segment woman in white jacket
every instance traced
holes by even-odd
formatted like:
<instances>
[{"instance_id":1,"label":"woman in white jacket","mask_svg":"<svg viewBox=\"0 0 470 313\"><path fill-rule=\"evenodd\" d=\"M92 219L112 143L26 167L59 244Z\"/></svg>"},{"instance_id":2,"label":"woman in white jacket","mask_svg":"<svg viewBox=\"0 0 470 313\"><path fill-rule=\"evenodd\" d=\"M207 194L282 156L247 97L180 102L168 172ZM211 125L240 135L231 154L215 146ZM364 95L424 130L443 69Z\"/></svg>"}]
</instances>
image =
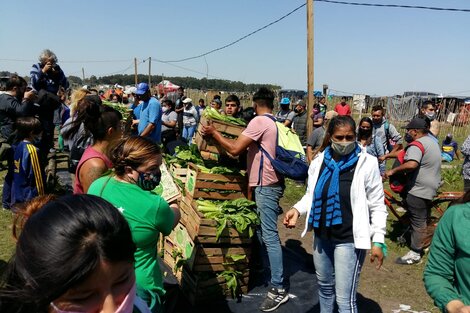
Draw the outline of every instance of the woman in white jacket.
<instances>
[{"instance_id":1,"label":"woman in white jacket","mask_svg":"<svg viewBox=\"0 0 470 313\"><path fill-rule=\"evenodd\" d=\"M286 213L283 223L290 228L294 227L300 215L306 215L306 224L302 237L310 229L314 229L314 251L313 256L319 288L319 300L321 313L333 312L335 300L340 312L357 312L356 293L360 271L365 258L367 249L371 249L371 263L377 258L377 270L382 266L385 247L384 242L387 212L384 202L383 186L376 159L357 145L355 132L356 126L354 120L348 116L338 116L331 120L325 135L324 141L318 153L310 164L307 190L303 198ZM371 238L373 243L371 248Z\"/></svg>"}]
</instances>

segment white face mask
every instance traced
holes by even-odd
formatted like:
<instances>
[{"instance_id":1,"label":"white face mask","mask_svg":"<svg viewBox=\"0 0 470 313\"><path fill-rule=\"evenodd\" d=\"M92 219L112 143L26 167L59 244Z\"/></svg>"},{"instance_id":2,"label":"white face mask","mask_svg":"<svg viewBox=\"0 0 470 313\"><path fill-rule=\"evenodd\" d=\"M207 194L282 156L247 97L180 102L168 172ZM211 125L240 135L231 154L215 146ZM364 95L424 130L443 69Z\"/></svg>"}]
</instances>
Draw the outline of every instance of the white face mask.
<instances>
[{"instance_id":1,"label":"white face mask","mask_svg":"<svg viewBox=\"0 0 470 313\"><path fill-rule=\"evenodd\" d=\"M436 116L435 112L426 112L425 116L426 115L432 122L435 118L435 114Z\"/></svg>"},{"instance_id":2,"label":"white face mask","mask_svg":"<svg viewBox=\"0 0 470 313\"><path fill-rule=\"evenodd\" d=\"M354 150L356 146L356 142L355 141L345 142L337 142L332 140L331 143L331 147L333 151L337 154L341 156L344 156L349 154Z\"/></svg>"},{"instance_id":3,"label":"white face mask","mask_svg":"<svg viewBox=\"0 0 470 313\"><path fill-rule=\"evenodd\" d=\"M136 295L136 285L134 284L119 307L116 309L115 313L132 313L133 311L134 306L134 302ZM69 311L61 310L58 308L51 302L52 307L56 313L86 313L88 312Z\"/></svg>"},{"instance_id":4,"label":"white face mask","mask_svg":"<svg viewBox=\"0 0 470 313\"><path fill-rule=\"evenodd\" d=\"M168 107L162 107L162 112L164 113L168 111Z\"/></svg>"}]
</instances>

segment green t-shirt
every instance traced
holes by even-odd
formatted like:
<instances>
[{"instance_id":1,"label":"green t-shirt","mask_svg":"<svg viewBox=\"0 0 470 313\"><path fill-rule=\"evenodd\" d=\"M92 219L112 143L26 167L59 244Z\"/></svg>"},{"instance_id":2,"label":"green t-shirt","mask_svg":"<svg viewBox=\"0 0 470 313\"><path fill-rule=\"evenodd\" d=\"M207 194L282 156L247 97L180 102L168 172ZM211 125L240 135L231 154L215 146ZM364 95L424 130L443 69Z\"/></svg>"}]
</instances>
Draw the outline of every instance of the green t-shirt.
<instances>
[{"instance_id":1,"label":"green t-shirt","mask_svg":"<svg viewBox=\"0 0 470 313\"><path fill-rule=\"evenodd\" d=\"M93 182L89 188L87 193L99 196L108 201L121 211L129 224L132 235L137 248L135 254L135 266L136 282L138 286L150 291L156 292L160 295L164 295L163 283L157 255L157 245L159 234L168 235L172 229L174 218L174 214L165 200L158 195L148 191L143 190L135 184L122 182L108 176L104 176Z\"/></svg>"}]
</instances>

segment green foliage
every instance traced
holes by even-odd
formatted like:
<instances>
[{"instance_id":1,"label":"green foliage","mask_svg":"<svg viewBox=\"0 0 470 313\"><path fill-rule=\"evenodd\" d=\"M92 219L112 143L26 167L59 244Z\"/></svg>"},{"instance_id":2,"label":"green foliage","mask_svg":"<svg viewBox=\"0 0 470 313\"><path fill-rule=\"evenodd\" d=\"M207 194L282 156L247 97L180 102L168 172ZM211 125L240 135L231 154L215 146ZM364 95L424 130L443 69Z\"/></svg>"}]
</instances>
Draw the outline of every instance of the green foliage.
<instances>
[{"instance_id":1,"label":"green foliage","mask_svg":"<svg viewBox=\"0 0 470 313\"><path fill-rule=\"evenodd\" d=\"M114 103L109 101L102 101L103 104L112 108L116 110L122 114L123 120L127 120L130 116L130 112L131 112L126 106L118 103Z\"/></svg>"},{"instance_id":2,"label":"green foliage","mask_svg":"<svg viewBox=\"0 0 470 313\"><path fill-rule=\"evenodd\" d=\"M203 116L209 119L222 121L231 124L241 126L246 126L246 122L242 119L238 118L235 118L231 116L221 114L220 112L213 108L209 106L208 105L203 112Z\"/></svg>"},{"instance_id":3,"label":"green foliage","mask_svg":"<svg viewBox=\"0 0 470 313\"><path fill-rule=\"evenodd\" d=\"M240 293L238 280L242 275L242 273L238 271L226 270L217 275L219 276L217 277L222 277L225 279L227 287L230 291L233 298L236 298Z\"/></svg>"},{"instance_id":4,"label":"green foliage","mask_svg":"<svg viewBox=\"0 0 470 313\"><path fill-rule=\"evenodd\" d=\"M199 151L196 145L192 144L191 146L178 146L175 150L176 152L174 157L167 155L165 156L165 160L167 164L171 164L176 163L184 168L188 166L188 163L193 163L197 165L199 169L202 173L215 174L238 175L244 175L246 171L241 171L238 169L218 165L218 163L203 160Z\"/></svg>"},{"instance_id":5,"label":"green foliage","mask_svg":"<svg viewBox=\"0 0 470 313\"><path fill-rule=\"evenodd\" d=\"M208 79L204 78L200 79L192 77L164 77L160 75L152 75L151 80L156 83L160 82L164 79L169 80L177 85L187 88L205 90L203 89L208 89L232 91L253 92L257 91L260 87L264 86L273 89L280 89L281 87L277 85L265 84L246 84L242 82L218 79ZM96 76L90 77L90 84L109 84L132 85L136 84L134 75L122 74L117 74L115 75L110 75L97 78ZM139 82L144 81L144 82L148 81L148 75L139 74L137 78Z\"/></svg>"},{"instance_id":6,"label":"green foliage","mask_svg":"<svg viewBox=\"0 0 470 313\"><path fill-rule=\"evenodd\" d=\"M242 198L234 200L228 200L221 202L206 200L197 200L198 207L198 211L202 213L207 218L214 219L217 223L216 239L218 240L220 236L227 226L227 222L231 222L239 233L243 233L247 229L251 238L253 236L256 225L259 225L260 221L258 216L254 210L256 207L256 203L252 201Z\"/></svg>"},{"instance_id":7,"label":"green foliage","mask_svg":"<svg viewBox=\"0 0 470 313\"><path fill-rule=\"evenodd\" d=\"M452 167L442 169L441 173L442 179L444 182L444 184L442 188L444 190L455 191L459 191L463 189L462 185L462 181L463 179L461 175L462 170L460 166L450 166Z\"/></svg>"}]
</instances>

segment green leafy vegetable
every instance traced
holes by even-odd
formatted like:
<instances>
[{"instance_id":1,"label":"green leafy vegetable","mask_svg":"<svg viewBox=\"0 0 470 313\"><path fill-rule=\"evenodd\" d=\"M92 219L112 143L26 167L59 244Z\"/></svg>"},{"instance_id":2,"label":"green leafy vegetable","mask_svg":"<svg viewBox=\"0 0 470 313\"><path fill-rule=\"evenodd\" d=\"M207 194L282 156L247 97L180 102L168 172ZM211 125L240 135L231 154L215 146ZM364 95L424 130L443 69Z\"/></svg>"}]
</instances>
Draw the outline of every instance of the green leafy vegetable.
<instances>
[{"instance_id":1,"label":"green leafy vegetable","mask_svg":"<svg viewBox=\"0 0 470 313\"><path fill-rule=\"evenodd\" d=\"M225 115L222 114L215 109L209 106L208 105L203 112L203 116L209 119L217 120L225 122L231 124L241 126L246 126L246 124L245 120L239 118L235 118L231 116Z\"/></svg>"},{"instance_id":2,"label":"green leafy vegetable","mask_svg":"<svg viewBox=\"0 0 470 313\"><path fill-rule=\"evenodd\" d=\"M239 279L243 276L242 272L238 271L227 270L222 272L218 275L218 277L222 277L225 279L227 287L230 291L233 298L235 298L241 294L241 291L239 287Z\"/></svg>"},{"instance_id":3,"label":"green leafy vegetable","mask_svg":"<svg viewBox=\"0 0 470 313\"><path fill-rule=\"evenodd\" d=\"M233 225L239 233L243 233L247 229L250 237L254 236L254 229L260 222L259 217L254 210L256 207L256 202L241 198L239 199L222 201L198 200L196 201L198 205L198 211L202 213L205 218L213 219L217 222L216 239L218 240L227 226L227 222L229 222Z\"/></svg>"},{"instance_id":4,"label":"green leafy vegetable","mask_svg":"<svg viewBox=\"0 0 470 313\"><path fill-rule=\"evenodd\" d=\"M130 116L130 114L131 110L127 108L127 106L120 104L107 101L102 101L103 105L105 105L111 107L116 110L120 112L123 118L123 120L127 120Z\"/></svg>"}]
</instances>

